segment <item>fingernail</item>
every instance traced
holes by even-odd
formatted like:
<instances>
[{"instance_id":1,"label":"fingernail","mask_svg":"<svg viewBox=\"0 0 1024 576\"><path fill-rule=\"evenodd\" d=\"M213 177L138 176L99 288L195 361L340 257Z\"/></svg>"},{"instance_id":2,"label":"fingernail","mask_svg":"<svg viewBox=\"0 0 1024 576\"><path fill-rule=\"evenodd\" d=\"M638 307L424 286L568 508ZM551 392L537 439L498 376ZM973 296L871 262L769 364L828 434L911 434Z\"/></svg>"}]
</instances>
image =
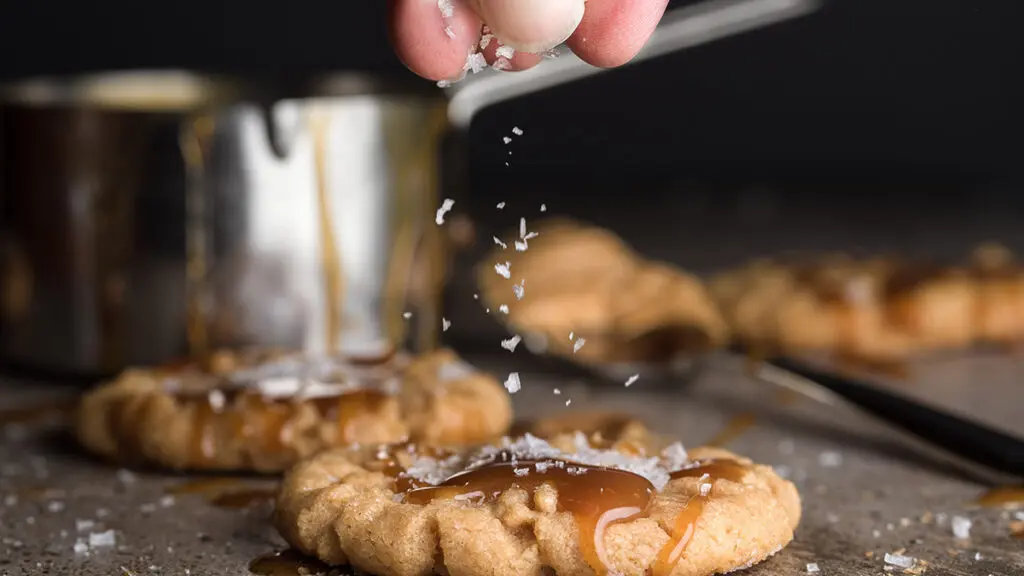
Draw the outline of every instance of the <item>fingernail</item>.
<instances>
[{"instance_id":1,"label":"fingernail","mask_svg":"<svg viewBox=\"0 0 1024 576\"><path fill-rule=\"evenodd\" d=\"M554 48L571 36L582 19L585 9L585 0L473 0L472 5L477 13L494 35L502 44L518 51L530 53L540 53Z\"/></svg>"}]
</instances>

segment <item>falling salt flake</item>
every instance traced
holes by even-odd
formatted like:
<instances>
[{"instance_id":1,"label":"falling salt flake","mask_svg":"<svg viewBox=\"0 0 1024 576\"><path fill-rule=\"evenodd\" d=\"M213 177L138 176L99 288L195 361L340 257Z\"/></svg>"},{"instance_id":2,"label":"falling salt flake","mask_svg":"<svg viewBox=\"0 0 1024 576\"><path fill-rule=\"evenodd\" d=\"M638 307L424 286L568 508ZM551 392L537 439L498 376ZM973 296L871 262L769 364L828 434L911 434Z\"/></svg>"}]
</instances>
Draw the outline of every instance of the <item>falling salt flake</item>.
<instances>
[{"instance_id":1,"label":"falling salt flake","mask_svg":"<svg viewBox=\"0 0 1024 576\"><path fill-rule=\"evenodd\" d=\"M569 340L570 342L574 340L574 332L571 331L569 334Z\"/></svg>"},{"instance_id":2,"label":"falling salt flake","mask_svg":"<svg viewBox=\"0 0 1024 576\"><path fill-rule=\"evenodd\" d=\"M528 241L540 235L539 234L538 232L529 232L522 238L524 241Z\"/></svg>"},{"instance_id":3,"label":"falling salt flake","mask_svg":"<svg viewBox=\"0 0 1024 576\"><path fill-rule=\"evenodd\" d=\"M517 136L522 136L523 134L523 130L516 126L512 128L512 133Z\"/></svg>"},{"instance_id":4,"label":"falling salt flake","mask_svg":"<svg viewBox=\"0 0 1024 576\"><path fill-rule=\"evenodd\" d=\"M516 251L523 252L527 251L528 247L528 243L525 241L518 241L518 240L514 242L514 246Z\"/></svg>"},{"instance_id":5,"label":"falling salt flake","mask_svg":"<svg viewBox=\"0 0 1024 576\"><path fill-rule=\"evenodd\" d=\"M840 453L832 451L828 451L820 454L819 457L819 463L822 467L829 468L834 468L839 467L842 463L842 456Z\"/></svg>"},{"instance_id":6,"label":"falling salt flake","mask_svg":"<svg viewBox=\"0 0 1024 576\"><path fill-rule=\"evenodd\" d=\"M509 308L507 305L503 304L499 306L499 311L507 315L509 312Z\"/></svg>"},{"instance_id":7,"label":"falling salt flake","mask_svg":"<svg viewBox=\"0 0 1024 576\"><path fill-rule=\"evenodd\" d=\"M174 496L170 495L166 495L161 497L159 501L160 506L164 508L168 508L173 506L175 504L175 500Z\"/></svg>"},{"instance_id":8,"label":"falling salt flake","mask_svg":"<svg viewBox=\"0 0 1024 576\"><path fill-rule=\"evenodd\" d=\"M495 269L496 273L505 278L510 279L510 262L505 262L504 264L500 263L495 264Z\"/></svg>"},{"instance_id":9,"label":"falling salt flake","mask_svg":"<svg viewBox=\"0 0 1024 576\"><path fill-rule=\"evenodd\" d=\"M895 566L901 568L908 569L913 568L916 562L915 558L899 554L894 554L886 553L884 556L884 562L889 565Z\"/></svg>"},{"instance_id":10,"label":"falling salt flake","mask_svg":"<svg viewBox=\"0 0 1024 576\"><path fill-rule=\"evenodd\" d=\"M114 546L116 543L115 533L112 529L104 532L94 533L90 533L88 537L88 543L89 547L105 547Z\"/></svg>"},{"instance_id":11,"label":"falling salt flake","mask_svg":"<svg viewBox=\"0 0 1024 576\"><path fill-rule=\"evenodd\" d=\"M553 394L556 395L561 395L561 390L558 388L554 388L553 390Z\"/></svg>"},{"instance_id":12,"label":"falling salt flake","mask_svg":"<svg viewBox=\"0 0 1024 576\"><path fill-rule=\"evenodd\" d=\"M442 318L442 330L443 332L447 331L450 327L451 326L451 322L445 318Z\"/></svg>"},{"instance_id":13,"label":"falling salt flake","mask_svg":"<svg viewBox=\"0 0 1024 576\"><path fill-rule=\"evenodd\" d=\"M505 387L510 394L513 394L517 392L521 389L521 384L518 372L511 372L504 383Z\"/></svg>"},{"instance_id":14,"label":"falling salt flake","mask_svg":"<svg viewBox=\"0 0 1024 576\"><path fill-rule=\"evenodd\" d=\"M807 573L817 573L820 571L819 567L817 563L809 563L806 565L806 569Z\"/></svg>"},{"instance_id":15,"label":"falling salt flake","mask_svg":"<svg viewBox=\"0 0 1024 576\"><path fill-rule=\"evenodd\" d=\"M479 45L480 49L483 50L487 48L490 43L494 38L493 34L488 34L486 33L481 36L481 39Z\"/></svg>"},{"instance_id":16,"label":"falling salt flake","mask_svg":"<svg viewBox=\"0 0 1024 576\"><path fill-rule=\"evenodd\" d=\"M518 301L522 299L525 293L525 289L523 285L518 284L514 284L512 288L514 294Z\"/></svg>"},{"instance_id":17,"label":"falling salt flake","mask_svg":"<svg viewBox=\"0 0 1024 576\"><path fill-rule=\"evenodd\" d=\"M507 249L507 244L498 238L497 237L493 237L494 243L499 246L503 249Z\"/></svg>"},{"instance_id":18,"label":"falling salt flake","mask_svg":"<svg viewBox=\"0 0 1024 576\"><path fill-rule=\"evenodd\" d=\"M404 312L403 314L403 318L408 319L409 319L412 317L412 313L410 312Z\"/></svg>"},{"instance_id":19,"label":"falling salt flake","mask_svg":"<svg viewBox=\"0 0 1024 576\"><path fill-rule=\"evenodd\" d=\"M82 540L77 540L73 546L73 550L75 554L82 555L86 554L89 549L88 545Z\"/></svg>"},{"instance_id":20,"label":"falling salt flake","mask_svg":"<svg viewBox=\"0 0 1024 576\"><path fill-rule=\"evenodd\" d=\"M519 233L520 231L520 238L525 238L525 237L527 233L526 223L526 219L524 218L520 218Z\"/></svg>"},{"instance_id":21,"label":"falling salt flake","mask_svg":"<svg viewBox=\"0 0 1024 576\"><path fill-rule=\"evenodd\" d=\"M479 295L478 293L474 293L473 296L474 300L479 300Z\"/></svg>"},{"instance_id":22,"label":"falling salt flake","mask_svg":"<svg viewBox=\"0 0 1024 576\"><path fill-rule=\"evenodd\" d=\"M568 399L567 401L566 399L565 406L567 407L571 405L572 401L572 399Z\"/></svg>"},{"instance_id":23,"label":"falling salt flake","mask_svg":"<svg viewBox=\"0 0 1024 576\"><path fill-rule=\"evenodd\" d=\"M58 513L64 510L65 506L64 502L58 501L52 501L47 504L47 510L52 513Z\"/></svg>"},{"instance_id":24,"label":"falling salt flake","mask_svg":"<svg viewBox=\"0 0 1024 576\"><path fill-rule=\"evenodd\" d=\"M584 345L586 341L584 338L579 338L574 342L573 349L573 353L575 353L579 351Z\"/></svg>"},{"instance_id":25,"label":"falling salt flake","mask_svg":"<svg viewBox=\"0 0 1024 576\"><path fill-rule=\"evenodd\" d=\"M515 55L515 49L510 46L503 45L496 48L496 56L505 58L510 59Z\"/></svg>"},{"instance_id":26,"label":"falling salt flake","mask_svg":"<svg viewBox=\"0 0 1024 576\"><path fill-rule=\"evenodd\" d=\"M511 143L512 139L510 137L506 136L502 138L504 144L508 144Z\"/></svg>"},{"instance_id":27,"label":"falling salt flake","mask_svg":"<svg viewBox=\"0 0 1024 576\"><path fill-rule=\"evenodd\" d=\"M629 377L626 381L624 385L625 387L629 387L636 382L639 378L639 374L634 374Z\"/></svg>"},{"instance_id":28,"label":"falling salt flake","mask_svg":"<svg viewBox=\"0 0 1024 576\"><path fill-rule=\"evenodd\" d=\"M436 215L435 221L437 225L443 225L445 221L444 219L446 214L451 211L454 205L454 200L445 198L442 202L441 207L437 210Z\"/></svg>"},{"instance_id":29,"label":"falling salt flake","mask_svg":"<svg viewBox=\"0 0 1024 576\"><path fill-rule=\"evenodd\" d=\"M506 203L503 201L504 202L500 202L496 205L496 209L501 210L505 207Z\"/></svg>"},{"instance_id":30,"label":"falling salt flake","mask_svg":"<svg viewBox=\"0 0 1024 576\"><path fill-rule=\"evenodd\" d=\"M966 517L960 516L953 516L951 520L951 527L955 538L960 539L968 539L970 536L970 532L972 525L972 521Z\"/></svg>"},{"instance_id":31,"label":"falling salt flake","mask_svg":"<svg viewBox=\"0 0 1024 576\"><path fill-rule=\"evenodd\" d=\"M981 553L980 552L976 552L974 556L974 560L977 561L979 561L983 559L983 557Z\"/></svg>"},{"instance_id":32,"label":"falling salt flake","mask_svg":"<svg viewBox=\"0 0 1024 576\"><path fill-rule=\"evenodd\" d=\"M443 18L452 18L454 14L454 7L453 0L438 0L437 4Z\"/></svg>"},{"instance_id":33,"label":"falling salt flake","mask_svg":"<svg viewBox=\"0 0 1024 576\"><path fill-rule=\"evenodd\" d=\"M540 207L540 212L546 212L547 210L546 204L541 204Z\"/></svg>"},{"instance_id":34,"label":"falling salt flake","mask_svg":"<svg viewBox=\"0 0 1024 576\"><path fill-rule=\"evenodd\" d=\"M513 353L518 345L522 340L521 336L515 335L508 339L502 340L500 344L502 348L507 350Z\"/></svg>"}]
</instances>

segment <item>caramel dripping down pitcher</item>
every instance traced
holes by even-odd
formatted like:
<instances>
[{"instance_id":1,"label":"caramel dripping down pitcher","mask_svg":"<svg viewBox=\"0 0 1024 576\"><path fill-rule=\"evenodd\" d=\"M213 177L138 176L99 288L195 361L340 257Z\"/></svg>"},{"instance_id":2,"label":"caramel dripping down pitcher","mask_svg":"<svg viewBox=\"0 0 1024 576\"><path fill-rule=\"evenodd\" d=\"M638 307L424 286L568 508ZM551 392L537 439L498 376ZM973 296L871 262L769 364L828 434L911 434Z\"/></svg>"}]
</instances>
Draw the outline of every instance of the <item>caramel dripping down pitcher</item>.
<instances>
[{"instance_id":1,"label":"caramel dripping down pitcher","mask_svg":"<svg viewBox=\"0 0 1024 576\"><path fill-rule=\"evenodd\" d=\"M566 53L523 73L477 73L443 91L410 75L404 82L352 75L333 75L298 95L251 101L242 100L194 109L180 124L177 153L183 156L183 223L169 212L163 228L185 230L181 248L160 257L165 276L185 279L182 290L168 290L168 282L124 280L122 289L134 312L104 311L105 324L79 320L98 316L95 295L109 283L100 270L74 279L58 299L60 282L30 238L39 222L10 226L0 218L0 286L19 288L15 315L0 307L0 360L87 374L114 372L132 364L165 362L189 354L201 356L222 347L261 346L300 348L315 354L339 350L358 355L374 355L388 348L431 349L441 331L441 298L449 243L434 218L443 198L462 199L467 127L475 113L488 105L603 72ZM817 8L817 0L714 0L670 11L634 63L807 14ZM109 251L110 234L98 234L87 250L98 256ZM154 256L144 251L124 258L127 267L145 267ZM117 192L127 199L143 198L152 192L139 185ZM114 223L112 231L139 226L129 205L125 221ZM440 161L442 143L450 146L442 187ZM159 318L159 338L147 333L150 317ZM47 335L61 332L61 350L54 350ZM3 191L21 198L30 193L27 189ZM95 342L105 342L99 355Z\"/></svg>"}]
</instances>

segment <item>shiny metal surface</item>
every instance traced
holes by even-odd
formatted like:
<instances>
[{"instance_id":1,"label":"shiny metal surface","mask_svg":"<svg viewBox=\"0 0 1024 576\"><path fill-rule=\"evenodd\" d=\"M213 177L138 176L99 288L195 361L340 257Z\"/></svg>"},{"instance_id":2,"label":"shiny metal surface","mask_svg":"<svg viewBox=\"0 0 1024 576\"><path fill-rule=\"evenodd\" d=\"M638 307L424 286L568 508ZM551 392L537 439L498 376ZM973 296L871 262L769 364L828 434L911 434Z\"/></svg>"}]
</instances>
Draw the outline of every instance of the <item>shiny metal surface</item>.
<instances>
[{"instance_id":1,"label":"shiny metal surface","mask_svg":"<svg viewBox=\"0 0 1024 576\"><path fill-rule=\"evenodd\" d=\"M0 360L53 370L88 373L117 369L127 363L165 360L183 350L184 339L179 327L184 306L184 283L176 267L183 261L184 169L177 150L180 123L191 115L230 99L236 88L222 81L180 72L138 72L65 79L39 79L4 87L0 99L0 126L2 130L0 208Z\"/></svg>"},{"instance_id":2,"label":"shiny metal surface","mask_svg":"<svg viewBox=\"0 0 1024 576\"><path fill-rule=\"evenodd\" d=\"M357 86L355 90L280 101L268 108L246 103L232 106L194 124L186 136L204 150L195 184L188 194L194 206L190 223L193 311L200 318L192 330L192 352L201 353L211 347L256 344L301 346L314 354L340 348L373 348L383 342L414 348L430 347L440 320L439 302L441 261L439 230L432 218L438 203L437 145L445 124L445 103L441 95L377 93L374 86ZM422 327L408 335L407 326Z\"/></svg>"}]
</instances>

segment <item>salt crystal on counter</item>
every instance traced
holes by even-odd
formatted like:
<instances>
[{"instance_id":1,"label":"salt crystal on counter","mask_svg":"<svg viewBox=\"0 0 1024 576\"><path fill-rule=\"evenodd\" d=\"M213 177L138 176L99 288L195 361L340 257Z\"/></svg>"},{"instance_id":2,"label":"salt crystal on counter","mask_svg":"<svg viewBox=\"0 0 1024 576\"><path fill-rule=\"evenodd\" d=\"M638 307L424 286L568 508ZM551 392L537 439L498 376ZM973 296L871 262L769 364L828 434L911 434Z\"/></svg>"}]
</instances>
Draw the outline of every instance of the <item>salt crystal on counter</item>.
<instances>
[{"instance_id":1,"label":"salt crystal on counter","mask_svg":"<svg viewBox=\"0 0 1024 576\"><path fill-rule=\"evenodd\" d=\"M819 567L817 563L808 563L806 566L806 571L809 573L817 573L820 571Z\"/></svg>"},{"instance_id":2,"label":"salt crystal on counter","mask_svg":"<svg viewBox=\"0 0 1024 576\"><path fill-rule=\"evenodd\" d=\"M76 519L75 523L76 525L76 530L80 532L90 530L95 527L95 521L87 519Z\"/></svg>"},{"instance_id":3,"label":"salt crystal on counter","mask_svg":"<svg viewBox=\"0 0 1024 576\"><path fill-rule=\"evenodd\" d=\"M625 387L629 387L636 382L639 378L639 374L634 374L629 377L626 381L624 385Z\"/></svg>"},{"instance_id":4,"label":"salt crystal on counter","mask_svg":"<svg viewBox=\"0 0 1024 576\"><path fill-rule=\"evenodd\" d=\"M951 527L955 538L960 539L968 539L970 536L970 532L972 525L971 520L965 517L959 516L954 516L951 521Z\"/></svg>"},{"instance_id":5,"label":"salt crystal on counter","mask_svg":"<svg viewBox=\"0 0 1024 576\"><path fill-rule=\"evenodd\" d=\"M88 553L89 547L83 540L77 540L73 546L73 551L77 554L82 555Z\"/></svg>"},{"instance_id":6,"label":"salt crystal on counter","mask_svg":"<svg viewBox=\"0 0 1024 576\"><path fill-rule=\"evenodd\" d=\"M116 543L115 531L111 529L104 532L94 533L90 533L88 539L88 545L93 548L98 547L103 547L114 546Z\"/></svg>"},{"instance_id":7,"label":"salt crystal on counter","mask_svg":"<svg viewBox=\"0 0 1024 576\"><path fill-rule=\"evenodd\" d=\"M832 451L828 451L820 454L819 457L819 463L822 467L829 468L834 468L839 467L842 463L842 456L840 453Z\"/></svg>"},{"instance_id":8,"label":"salt crystal on counter","mask_svg":"<svg viewBox=\"0 0 1024 576\"><path fill-rule=\"evenodd\" d=\"M884 557L884 562L890 565L906 569L913 568L916 562L915 558L898 554L894 554L886 553Z\"/></svg>"}]
</instances>

